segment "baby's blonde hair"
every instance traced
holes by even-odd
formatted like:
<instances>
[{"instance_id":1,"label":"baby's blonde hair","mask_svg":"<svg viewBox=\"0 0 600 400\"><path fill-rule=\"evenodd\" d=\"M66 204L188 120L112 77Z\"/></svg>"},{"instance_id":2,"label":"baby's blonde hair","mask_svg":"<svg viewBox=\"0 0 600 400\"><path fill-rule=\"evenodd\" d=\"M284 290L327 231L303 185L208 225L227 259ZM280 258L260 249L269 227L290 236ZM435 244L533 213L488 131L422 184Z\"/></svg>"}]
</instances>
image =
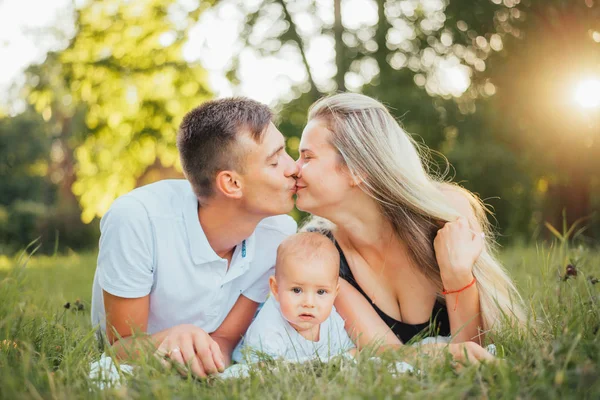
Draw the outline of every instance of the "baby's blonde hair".
<instances>
[{"instance_id":1,"label":"baby's blonde hair","mask_svg":"<svg viewBox=\"0 0 600 400\"><path fill-rule=\"evenodd\" d=\"M277 250L277 256L275 270L275 275L278 280L287 259L297 259L308 265L316 259L325 259L326 265L330 265L335 269L335 273L339 275L340 256L333 242L325 236L316 232L302 232L290 236L282 241Z\"/></svg>"}]
</instances>

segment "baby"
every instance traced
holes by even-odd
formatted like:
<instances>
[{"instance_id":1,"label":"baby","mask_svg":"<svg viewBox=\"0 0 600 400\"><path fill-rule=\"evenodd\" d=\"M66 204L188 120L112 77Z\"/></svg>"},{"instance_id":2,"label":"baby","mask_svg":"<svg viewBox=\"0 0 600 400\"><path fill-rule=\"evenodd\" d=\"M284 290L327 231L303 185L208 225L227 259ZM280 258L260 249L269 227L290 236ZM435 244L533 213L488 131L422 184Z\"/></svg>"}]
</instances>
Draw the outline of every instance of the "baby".
<instances>
[{"instance_id":1,"label":"baby","mask_svg":"<svg viewBox=\"0 0 600 400\"><path fill-rule=\"evenodd\" d=\"M350 351L354 353L354 345L344 328L344 321L336 311L333 304L339 289L339 254L331 240L321 234L312 232L304 232L290 236L281 243L278 249L274 276L270 277L269 283L272 294L267 300L248 330L245 339L244 346L261 352L275 358L281 358L291 361L301 361L316 357L326 360L333 356ZM256 360L251 351L247 351L251 359Z\"/></svg>"}]
</instances>

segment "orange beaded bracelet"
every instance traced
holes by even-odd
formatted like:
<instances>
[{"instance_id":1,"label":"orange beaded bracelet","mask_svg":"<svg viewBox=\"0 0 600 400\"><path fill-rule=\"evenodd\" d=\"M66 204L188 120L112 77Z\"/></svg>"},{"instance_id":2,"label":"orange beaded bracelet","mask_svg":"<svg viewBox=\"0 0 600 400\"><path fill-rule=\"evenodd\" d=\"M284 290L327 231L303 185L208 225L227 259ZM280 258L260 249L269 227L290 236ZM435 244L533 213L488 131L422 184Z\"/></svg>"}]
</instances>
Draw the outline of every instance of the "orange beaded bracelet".
<instances>
[{"instance_id":1,"label":"orange beaded bracelet","mask_svg":"<svg viewBox=\"0 0 600 400\"><path fill-rule=\"evenodd\" d=\"M458 296L460 293L461 292L467 289L473 285L476 281L476 279L474 276L473 279L469 284L462 288L457 290L449 290L443 289L442 294L445 295L457 293L457 296L455 305L453 310L456 311L456 310L458 303Z\"/></svg>"}]
</instances>

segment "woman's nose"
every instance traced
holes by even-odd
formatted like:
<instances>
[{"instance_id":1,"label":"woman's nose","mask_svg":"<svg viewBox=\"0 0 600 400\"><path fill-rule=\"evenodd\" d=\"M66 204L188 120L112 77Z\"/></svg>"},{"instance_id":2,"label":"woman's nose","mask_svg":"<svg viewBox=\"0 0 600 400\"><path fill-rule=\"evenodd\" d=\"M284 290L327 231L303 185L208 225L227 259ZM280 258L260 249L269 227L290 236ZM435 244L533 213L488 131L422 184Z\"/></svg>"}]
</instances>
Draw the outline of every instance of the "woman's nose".
<instances>
[{"instance_id":1,"label":"woman's nose","mask_svg":"<svg viewBox=\"0 0 600 400\"><path fill-rule=\"evenodd\" d=\"M291 177L296 177L298 174L299 169L298 166L291 156L288 155L288 167L286 170L286 176Z\"/></svg>"},{"instance_id":2,"label":"woman's nose","mask_svg":"<svg viewBox=\"0 0 600 400\"><path fill-rule=\"evenodd\" d=\"M299 178L301 177L302 171L302 162L300 157L296 160L295 164L297 168L296 177Z\"/></svg>"}]
</instances>

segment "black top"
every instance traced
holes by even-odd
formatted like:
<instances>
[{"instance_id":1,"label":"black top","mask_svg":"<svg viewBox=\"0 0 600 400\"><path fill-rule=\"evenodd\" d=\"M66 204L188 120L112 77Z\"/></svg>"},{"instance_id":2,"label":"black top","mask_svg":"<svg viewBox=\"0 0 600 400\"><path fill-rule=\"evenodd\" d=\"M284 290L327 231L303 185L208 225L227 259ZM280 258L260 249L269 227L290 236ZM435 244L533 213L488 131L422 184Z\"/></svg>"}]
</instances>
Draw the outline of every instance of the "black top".
<instances>
[{"instance_id":1,"label":"black top","mask_svg":"<svg viewBox=\"0 0 600 400\"><path fill-rule=\"evenodd\" d=\"M429 321L419 324L413 325L399 321L389 316L376 306L361 288L355 279L351 271L341 248L335 241L331 232L327 232L327 236L334 241L340 255L340 276L358 290L371 304L377 313L403 343L407 343L415 336L419 334L421 338L436 336L448 336L451 334L448 313L445 305L436 300L433 308L431 317Z\"/></svg>"}]
</instances>

